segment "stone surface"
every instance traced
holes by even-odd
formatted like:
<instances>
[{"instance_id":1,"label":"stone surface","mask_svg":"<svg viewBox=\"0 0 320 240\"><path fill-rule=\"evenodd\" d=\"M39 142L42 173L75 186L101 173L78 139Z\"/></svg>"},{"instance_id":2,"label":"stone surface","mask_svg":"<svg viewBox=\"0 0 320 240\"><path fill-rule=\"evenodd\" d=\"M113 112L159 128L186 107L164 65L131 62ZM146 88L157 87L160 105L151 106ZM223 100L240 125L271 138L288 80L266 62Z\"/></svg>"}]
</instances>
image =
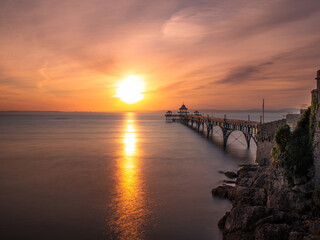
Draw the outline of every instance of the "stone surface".
<instances>
[{"instance_id":1,"label":"stone surface","mask_svg":"<svg viewBox=\"0 0 320 240\"><path fill-rule=\"evenodd\" d=\"M279 126L286 124L286 119L282 119L282 120L275 121L267 123L261 124L258 127L258 131L257 138L258 142L257 147L257 155L256 159L258 164L261 165L265 166L270 165L271 161L271 154L270 154L274 145L274 137Z\"/></svg>"},{"instance_id":2,"label":"stone surface","mask_svg":"<svg viewBox=\"0 0 320 240\"><path fill-rule=\"evenodd\" d=\"M256 161L259 165L245 165L235 174L230 175L225 172L226 177L236 178L236 183L235 187L227 186L220 186L212 190L213 195L227 198L232 201L233 207L229 213L228 211L219 222L219 226L223 231L223 239L226 240L281 240L309 240L320 239L320 109L317 109L316 116L316 127L314 137L314 165L305 176L287 176L283 169L277 168L273 165L272 160L271 152L275 145L274 137L279 127L288 123L293 130L301 116L298 114L289 114L286 119L271 122L259 125L256 137L257 143L257 150ZM316 96L320 91L320 69L317 76L318 85L318 89L312 91L312 99L317 99L320 106L320 96Z\"/></svg>"},{"instance_id":3,"label":"stone surface","mask_svg":"<svg viewBox=\"0 0 320 240\"><path fill-rule=\"evenodd\" d=\"M216 196L223 198L233 199L233 194L234 188L233 186L225 185L221 185L223 186L218 186L218 187L213 189L212 192L213 195Z\"/></svg>"},{"instance_id":4,"label":"stone surface","mask_svg":"<svg viewBox=\"0 0 320 240\"><path fill-rule=\"evenodd\" d=\"M227 177L232 179L237 178L238 174L237 176L237 173L233 172L225 172L226 173L224 173L226 177L227 175Z\"/></svg>"},{"instance_id":5,"label":"stone surface","mask_svg":"<svg viewBox=\"0 0 320 240\"><path fill-rule=\"evenodd\" d=\"M275 240L286 240L289 238L290 228L287 224L270 224L268 223L257 227L255 231L255 240L268 240L266 239Z\"/></svg>"},{"instance_id":6,"label":"stone surface","mask_svg":"<svg viewBox=\"0 0 320 240\"><path fill-rule=\"evenodd\" d=\"M252 206L247 205L243 206L237 207L233 209L232 210L226 220L225 225L224 231L227 232L234 232L238 230L242 230L247 231L253 230L254 224L256 222L264 217L266 212L266 208L265 207L257 206Z\"/></svg>"},{"instance_id":7,"label":"stone surface","mask_svg":"<svg viewBox=\"0 0 320 240\"><path fill-rule=\"evenodd\" d=\"M226 220L230 214L230 212L226 212L224 216L220 219L218 223L218 227L221 229L224 229Z\"/></svg>"},{"instance_id":8,"label":"stone surface","mask_svg":"<svg viewBox=\"0 0 320 240\"><path fill-rule=\"evenodd\" d=\"M227 198L232 201L233 207L230 212L226 213L219 222L219 226L223 231L224 239L228 239L232 240L245 239L271 240L278 239L301 239L305 240L310 239L320 239L320 214L317 216L318 203L313 199L315 192L311 196L309 191L313 188L313 182L311 181L301 185L302 181L298 181L300 185L292 185L287 179L282 169L275 169L265 166L247 165L238 170L237 175L236 186L220 186L212 190L213 195ZM318 216L319 222L313 219Z\"/></svg>"}]
</instances>

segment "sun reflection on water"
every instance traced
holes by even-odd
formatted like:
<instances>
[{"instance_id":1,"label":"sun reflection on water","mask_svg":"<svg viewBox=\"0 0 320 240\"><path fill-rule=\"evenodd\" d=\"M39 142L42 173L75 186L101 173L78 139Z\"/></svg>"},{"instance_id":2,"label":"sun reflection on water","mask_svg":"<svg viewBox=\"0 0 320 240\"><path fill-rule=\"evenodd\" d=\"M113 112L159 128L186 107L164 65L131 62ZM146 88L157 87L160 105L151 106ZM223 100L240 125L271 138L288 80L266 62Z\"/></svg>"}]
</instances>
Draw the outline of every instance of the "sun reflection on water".
<instances>
[{"instance_id":1,"label":"sun reflection on water","mask_svg":"<svg viewBox=\"0 0 320 240\"><path fill-rule=\"evenodd\" d=\"M111 223L112 227L112 238L117 239L143 239L144 237L143 225L145 222L145 217L147 213L145 206L145 201L143 188L139 170L139 148L137 147L138 139L134 117L134 115L129 113L126 117L125 124L123 128L122 147L123 145L117 165L116 192L112 203L112 207L114 211L114 215Z\"/></svg>"}]
</instances>

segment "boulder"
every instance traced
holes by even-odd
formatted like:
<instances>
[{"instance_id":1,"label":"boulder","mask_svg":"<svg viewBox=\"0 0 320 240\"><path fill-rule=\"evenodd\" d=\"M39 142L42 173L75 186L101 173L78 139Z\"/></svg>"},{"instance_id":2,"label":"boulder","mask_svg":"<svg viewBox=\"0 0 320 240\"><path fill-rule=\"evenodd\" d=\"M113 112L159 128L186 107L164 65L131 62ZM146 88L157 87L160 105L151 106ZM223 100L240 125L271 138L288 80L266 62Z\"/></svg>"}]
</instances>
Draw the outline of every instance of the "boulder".
<instances>
[{"instance_id":1,"label":"boulder","mask_svg":"<svg viewBox=\"0 0 320 240\"><path fill-rule=\"evenodd\" d=\"M264 189L243 187L244 186L236 186L233 192L233 196L232 199L236 199L236 201L234 201L234 205L236 206L248 204L248 205L257 206L264 206L266 203L267 198Z\"/></svg>"},{"instance_id":2,"label":"boulder","mask_svg":"<svg viewBox=\"0 0 320 240\"><path fill-rule=\"evenodd\" d=\"M226 177L233 179L238 177L238 174L234 172L226 172L224 173Z\"/></svg>"},{"instance_id":3,"label":"boulder","mask_svg":"<svg viewBox=\"0 0 320 240\"><path fill-rule=\"evenodd\" d=\"M220 219L218 223L218 227L221 229L224 229L226 220L227 218L230 214L230 212L226 212L224 216Z\"/></svg>"},{"instance_id":4,"label":"boulder","mask_svg":"<svg viewBox=\"0 0 320 240\"><path fill-rule=\"evenodd\" d=\"M288 239L289 240L303 240L304 238L304 234L300 232L295 231L291 231L293 232L290 232Z\"/></svg>"},{"instance_id":5,"label":"boulder","mask_svg":"<svg viewBox=\"0 0 320 240\"><path fill-rule=\"evenodd\" d=\"M237 182L230 180L223 180L223 183L230 184L235 184Z\"/></svg>"},{"instance_id":6,"label":"boulder","mask_svg":"<svg viewBox=\"0 0 320 240\"><path fill-rule=\"evenodd\" d=\"M226 198L230 200L234 197L232 197L233 195L234 187L229 185L221 185L223 186L218 186L218 187L213 189L212 192L213 196L217 196L222 198Z\"/></svg>"},{"instance_id":7,"label":"boulder","mask_svg":"<svg viewBox=\"0 0 320 240\"><path fill-rule=\"evenodd\" d=\"M307 204L304 198L304 194L301 193L299 194L289 190L290 189L282 189L284 190L275 191L271 193L268 197L267 203L267 207L277 209L283 211L302 211L306 208L306 204Z\"/></svg>"},{"instance_id":8,"label":"boulder","mask_svg":"<svg viewBox=\"0 0 320 240\"><path fill-rule=\"evenodd\" d=\"M255 229L255 240L268 240L266 239L275 240L288 240L291 229L287 224L272 224L266 223L266 224L259 226Z\"/></svg>"},{"instance_id":9,"label":"boulder","mask_svg":"<svg viewBox=\"0 0 320 240\"><path fill-rule=\"evenodd\" d=\"M254 224L255 223L266 216L266 211L265 207L259 206L252 206L246 205L244 206L236 207L231 210L230 214L227 218L225 222L225 226L224 231L228 233L229 232L234 232L240 230L246 232L252 230L253 230Z\"/></svg>"},{"instance_id":10,"label":"boulder","mask_svg":"<svg viewBox=\"0 0 320 240\"><path fill-rule=\"evenodd\" d=\"M254 240L254 232L251 231L247 232L239 231L235 231L237 232L233 232L225 234L224 235L223 240Z\"/></svg>"}]
</instances>

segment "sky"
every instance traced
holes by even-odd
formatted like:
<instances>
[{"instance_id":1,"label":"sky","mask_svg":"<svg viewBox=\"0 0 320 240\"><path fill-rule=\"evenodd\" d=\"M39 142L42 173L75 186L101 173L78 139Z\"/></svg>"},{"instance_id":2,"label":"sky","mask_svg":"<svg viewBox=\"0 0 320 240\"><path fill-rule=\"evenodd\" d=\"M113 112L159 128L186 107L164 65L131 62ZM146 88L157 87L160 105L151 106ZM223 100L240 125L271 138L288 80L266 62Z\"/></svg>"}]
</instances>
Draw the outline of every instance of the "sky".
<instances>
[{"instance_id":1,"label":"sky","mask_svg":"<svg viewBox=\"0 0 320 240\"><path fill-rule=\"evenodd\" d=\"M149 111L176 110L183 102L189 107L195 109L218 109L223 110L260 108L264 97L266 109L297 108L301 105L310 103L310 91L316 86L315 77L320 65L320 0L172 0L168 1L150 0L60 0L0 0L0 110L39 111ZM134 104L126 104L116 97L117 84L130 75L140 76L145 81L144 99Z\"/></svg>"}]
</instances>

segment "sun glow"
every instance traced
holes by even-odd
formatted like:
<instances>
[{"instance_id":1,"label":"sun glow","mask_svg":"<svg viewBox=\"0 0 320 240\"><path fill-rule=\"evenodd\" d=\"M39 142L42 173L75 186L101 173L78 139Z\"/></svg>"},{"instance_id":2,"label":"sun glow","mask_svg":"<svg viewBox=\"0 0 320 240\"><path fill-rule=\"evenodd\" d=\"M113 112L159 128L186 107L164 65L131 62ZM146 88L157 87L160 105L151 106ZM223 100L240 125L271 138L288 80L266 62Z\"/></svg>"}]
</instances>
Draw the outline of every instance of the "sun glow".
<instances>
[{"instance_id":1,"label":"sun glow","mask_svg":"<svg viewBox=\"0 0 320 240\"><path fill-rule=\"evenodd\" d=\"M123 81L118 84L117 85L116 95L115 96L120 98L123 102L130 104L136 103L143 99L144 97L144 93L143 95L145 85L141 77L135 75L131 75L122 80Z\"/></svg>"}]
</instances>

